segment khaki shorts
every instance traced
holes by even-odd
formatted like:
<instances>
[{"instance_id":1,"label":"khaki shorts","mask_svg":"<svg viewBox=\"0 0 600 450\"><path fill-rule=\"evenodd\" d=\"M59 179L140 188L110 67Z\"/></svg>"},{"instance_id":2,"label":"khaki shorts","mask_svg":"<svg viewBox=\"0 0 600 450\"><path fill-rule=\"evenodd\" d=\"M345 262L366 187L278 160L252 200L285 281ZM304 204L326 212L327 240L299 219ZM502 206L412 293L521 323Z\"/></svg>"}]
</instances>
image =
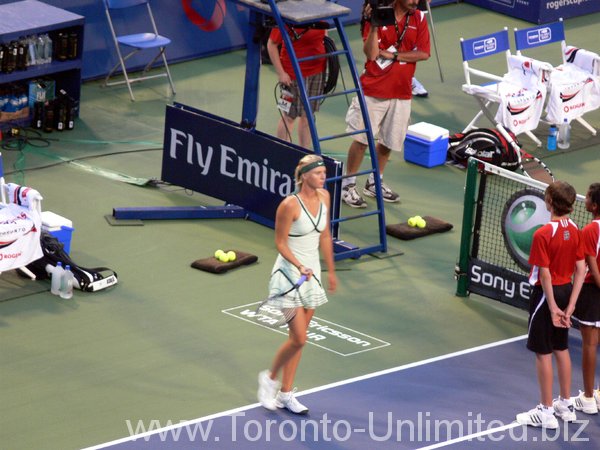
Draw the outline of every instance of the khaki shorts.
<instances>
[{"instance_id":1,"label":"khaki shorts","mask_svg":"<svg viewBox=\"0 0 600 450\"><path fill-rule=\"evenodd\" d=\"M365 102L366 102L374 138L380 143L390 149L396 151L402 151L404 141L409 123L411 110L411 100L389 99L381 99L365 96ZM360 108L358 98L354 97L346 115L347 133L364 129L364 125ZM368 145L366 133L361 133L353 135L353 139L365 145Z\"/></svg>"}]
</instances>

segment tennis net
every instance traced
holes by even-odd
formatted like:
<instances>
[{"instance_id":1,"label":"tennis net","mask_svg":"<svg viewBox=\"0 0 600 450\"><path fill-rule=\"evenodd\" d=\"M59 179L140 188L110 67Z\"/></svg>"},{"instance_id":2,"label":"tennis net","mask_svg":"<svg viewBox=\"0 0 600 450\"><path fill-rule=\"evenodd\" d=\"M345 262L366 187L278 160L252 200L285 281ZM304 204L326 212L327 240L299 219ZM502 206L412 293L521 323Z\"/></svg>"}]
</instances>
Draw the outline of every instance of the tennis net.
<instances>
[{"instance_id":1,"label":"tennis net","mask_svg":"<svg viewBox=\"0 0 600 450\"><path fill-rule=\"evenodd\" d=\"M533 234L539 228L550 220L550 214L545 207L544 194L547 184L471 158L468 165L465 193L460 255L456 268L457 296L465 296L472 292L528 310L530 287L528 280L530 267L528 263L529 251ZM571 216L572 220L581 228L591 220L590 214L585 210L585 196L578 195Z\"/></svg>"}]
</instances>

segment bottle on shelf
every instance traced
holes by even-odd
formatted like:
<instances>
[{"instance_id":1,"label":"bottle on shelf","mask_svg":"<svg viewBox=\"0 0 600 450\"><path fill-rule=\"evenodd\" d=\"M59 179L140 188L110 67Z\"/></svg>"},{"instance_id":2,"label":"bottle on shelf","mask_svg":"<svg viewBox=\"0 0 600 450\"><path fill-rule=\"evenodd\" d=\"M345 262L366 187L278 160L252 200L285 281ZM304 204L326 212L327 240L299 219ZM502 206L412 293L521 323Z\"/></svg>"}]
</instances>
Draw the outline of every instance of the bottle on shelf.
<instances>
[{"instance_id":1,"label":"bottle on shelf","mask_svg":"<svg viewBox=\"0 0 600 450\"><path fill-rule=\"evenodd\" d=\"M563 149L568 149L570 146L570 142L571 126L566 117L563 123L559 127L557 144L558 148Z\"/></svg>"},{"instance_id":2,"label":"bottle on shelf","mask_svg":"<svg viewBox=\"0 0 600 450\"><path fill-rule=\"evenodd\" d=\"M45 104L44 115L44 125L43 132L52 132L55 122L54 109L54 105L53 101L50 101Z\"/></svg>"},{"instance_id":3,"label":"bottle on shelf","mask_svg":"<svg viewBox=\"0 0 600 450\"><path fill-rule=\"evenodd\" d=\"M547 141L547 150L552 151L556 150L557 146L557 137L558 131L555 125L551 125L549 129L549 133Z\"/></svg>"},{"instance_id":4,"label":"bottle on shelf","mask_svg":"<svg viewBox=\"0 0 600 450\"><path fill-rule=\"evenodd\" d=\"M50 292L55 295L60 295L60 291L62 279L63 278L64 270L60 261L54 267L50 264L46 264L46 271L50 274L51 278L51 287Z\"/></svg>"},{"instance_id":5,"label":"bottle on shelf","mask_svg":"<svg viewBox=\"0 0 600 450\"><path fill-rule=\"evenodd\" d=\"M44 102L40 101L35 101L33 109L33 117L32 124L33 128L42 130L44 127L44 114L45 116L44 107Z\"/></svg>"},{"instance_id":6,"label":"bottle on shelf","mask_svg":"<svg viewBox=\"0 0 600 450\"><path fill-rule=\"evenodd\" d=\"M55 58L60 61L64 61L68 59L68 34L65 32L59 32L55 39Z\"/></svg>"},{"instance_id":7,"label":"bottle on shelf","mask_svg":"<svg viewBox=\"0 0 600 450\"><path fill-rule=\"evenodd\" d=\"M59 294L61 298L68 299L72 298L73 294L73 290L74 276L70 268L70 265L67 264L61 279L60 290L60 294Z\"/></svg>"},{"instance_id":8,"label":"bottle on shelf","mask_svg":"<svg viewBox=\"0 0 600 450\"><path fill-rule=\"evenodd\" d=\"M78 56L78 34L75 32L70 32L68 35L68 46L67 55L68 59L73 60L75 60Z\"/></svg>"},{"instance_id":9,"label":"bottle on shelf","mask_svg":"<svg viewBox=\"0 0 600 450\"><path fill-rule=\"evenodd\" d=\"M66 129L67 115L67 111L66 107L65 102L59 99L60 100L55 100L55 114L54 112L55 120L55 129L59 131L63 131Z\"/></svg>"}]
</instances>

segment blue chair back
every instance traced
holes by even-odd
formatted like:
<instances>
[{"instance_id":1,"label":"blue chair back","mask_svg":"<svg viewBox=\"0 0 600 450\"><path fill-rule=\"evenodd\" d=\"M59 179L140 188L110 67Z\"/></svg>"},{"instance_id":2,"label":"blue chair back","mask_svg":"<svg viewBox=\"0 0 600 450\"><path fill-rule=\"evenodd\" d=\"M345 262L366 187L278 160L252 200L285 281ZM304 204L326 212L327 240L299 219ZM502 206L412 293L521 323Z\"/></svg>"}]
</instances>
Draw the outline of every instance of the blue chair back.
<instances>
[{"instance_id":1,"label":"blue chair back","mask_svg":"<svg viewBox=\"0 0 600 450\"><path fill-rule=\"evenodd\" d=\"M505 52L510 49L508 30L506 29L498 32L469 39L461 39L461 48L463 61L468 61L484 57L503 52Z\"/></svg>"},{"instance_id":2,"label":"blue chair back","mask_svg":"<svg viewBox=\"0 0 600 450\"><path fill-rule=\"evenodd\" d=\"M565 41L564 25L561 18L559 21L554 23L536 26L524 29L515 29L514 33L516 50L519 51L533 48L553 43L561 42Z\"/></svg>"}]
</instances>

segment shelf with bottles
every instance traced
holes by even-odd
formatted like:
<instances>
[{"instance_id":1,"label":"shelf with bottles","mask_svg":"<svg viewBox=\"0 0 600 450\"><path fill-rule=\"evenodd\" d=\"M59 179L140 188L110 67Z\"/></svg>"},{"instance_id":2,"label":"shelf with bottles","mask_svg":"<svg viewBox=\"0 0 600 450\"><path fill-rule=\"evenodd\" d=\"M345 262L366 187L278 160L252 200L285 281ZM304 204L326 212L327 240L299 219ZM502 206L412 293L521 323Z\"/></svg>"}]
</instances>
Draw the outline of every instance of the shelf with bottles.
<instances>
[{"instance_id":1,"label":"shelf with bottles","mask_svg":"<svg viewBox=\"0 0 600 450\"><path fill-rule=\"evenodd\" d=\"M0 129L7 129L13 127L30 127L47 132L72 130L75 125L75 120L78 115L79 102L71 96L64 86L53 79L46 77L38 79L34 79L27 82L12 83L0 86ZM60 81L65 81L63 76Z\"/></svg>"},{"instance_id":2,"label":"shelf with bottles","mask_svg":"<svg viewBox=\"0 0 600 450\"><path fill-rule=\"evenodd\" d=\"M63 29L48 33L30 35L19 39L4 43L0 42L0 72L3 84L27 78L37 77L41 74L50 74L68 70L81 69L82 63L79 57L81 52L80 34L77 27Z\"/></svg>"},{"instance_id":3,"label":"shelf with bottles","mask_svg":"<svg viewBox=\"0 0 600 450\"><path fill-rule=\"evenodd\" d=\"M35 0L23 0L10 3L0 4L0 43L6 53L11 48L12 54L3 53L0 63L0 89L8 86L19 85L25 86L28 93L31 83L41 79L52 79L57 93L64 90L72 101L73 106L72 110L77 117L78 113L81 85L81 77L84 30L84 17L54 6ZM4 114L4 120L0 121L0 126L12 125L29 126L33 117L33 104L29 101L27 118L25 111L20 111L16 114ZM10 116L19 116L19 118L10 118Z\"/></svg>"}]
</instances>

